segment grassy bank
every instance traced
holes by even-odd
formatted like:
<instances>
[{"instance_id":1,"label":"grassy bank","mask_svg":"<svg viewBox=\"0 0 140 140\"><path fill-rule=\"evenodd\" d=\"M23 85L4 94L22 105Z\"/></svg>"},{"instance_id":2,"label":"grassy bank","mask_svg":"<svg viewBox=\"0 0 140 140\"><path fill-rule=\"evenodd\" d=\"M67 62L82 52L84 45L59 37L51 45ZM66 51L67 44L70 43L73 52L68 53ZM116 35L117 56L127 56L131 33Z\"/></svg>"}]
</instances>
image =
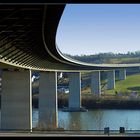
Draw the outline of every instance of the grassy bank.
<instances>
[{"instance_id":1,"label":"grassy bank","mask_svg":"<svg viewBox=\"0 0 140 140\"><path fill-rule=\"evenodd\" d=\"M140 93L140 74L136 74L134 75L128 76L127 75L126 80L118 81L116 81L116 86L114 90L107 90L107 94L114 94L116 90L118 92L119 92L123 94L127 94L131 93L135 91L135 92Z\"/></svg>"}]
</instances>

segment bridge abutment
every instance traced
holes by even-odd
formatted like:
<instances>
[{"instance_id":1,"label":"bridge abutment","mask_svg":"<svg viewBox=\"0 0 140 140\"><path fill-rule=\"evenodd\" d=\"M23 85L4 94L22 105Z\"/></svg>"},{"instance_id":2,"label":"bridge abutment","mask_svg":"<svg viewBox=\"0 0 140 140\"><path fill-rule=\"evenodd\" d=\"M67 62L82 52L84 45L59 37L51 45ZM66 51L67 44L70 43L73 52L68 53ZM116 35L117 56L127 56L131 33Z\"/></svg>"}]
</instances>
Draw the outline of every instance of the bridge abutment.
<instances>
[{"instance_id":1,"label":"bridge abutment","mask_svg":"<svg viewBox=\"0 0 140 140\"><path fill-rule=\"evenodd\" d=\"M32 103L31 84L31 71L29 70L25 70L27 71L3 71L2 74L2 84L1 103L1 129L4 130L31 130L32 128Z\"/></svg>"}]
</instances>

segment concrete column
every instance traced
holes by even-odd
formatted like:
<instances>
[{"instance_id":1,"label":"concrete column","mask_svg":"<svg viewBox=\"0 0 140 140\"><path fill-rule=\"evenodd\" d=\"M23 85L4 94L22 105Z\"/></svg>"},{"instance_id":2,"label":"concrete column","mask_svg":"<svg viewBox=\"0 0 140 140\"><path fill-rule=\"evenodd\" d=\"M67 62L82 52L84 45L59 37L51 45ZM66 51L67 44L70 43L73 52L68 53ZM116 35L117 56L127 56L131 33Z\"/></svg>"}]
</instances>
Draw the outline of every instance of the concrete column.
<instances>
[{"instance_id":1,"label":"concrete column","mask_svg":"<svg viewBox=\"0 0 140 140\"><path fill-rule=\"evenodd\" d=\"M113 71L108 71L107 74L107 89L114 89L115 87L115 70L111 70Z\"/></svg>"},{"instance_id":2,"label":"concrete column","mask_svg":"<svg viewBox=\"0 0 140 140\"><path fill-rule=\"evenodd\" d=\"M20 72L21 71L3 71L2 74L2 82L1 109L1 129L8 130L31 130L32 128L32 107L31 80L31 71L28 70Z\"/></svg>"},{"instance_id":3,"label":"concrete column","mask_svg":"<svg viewBox=\"0 0 140 140\"><path fill-rule=\"evenodd\" d=\"M0 94L1 96L2 86L2 69L0 69Z\"/></svg>"},{"instance_id":4,"label":"concrete column","mask_svg":"<svg viewBox=\"0 0 140 140\"><path fill-rule=\"evenodd\" d=\"M119 80L125 80L126 78L126 69L120 69L119 72Z\"/></svg>"},{"instance_id":5,"label":"concrete column","mask_svg":"<svg viewBox=\"0 0 140 140\"><path fill-rule=\"evenodd\" d=\"M72 109L80 109L81 107L81 73L79 72L72 72L74 73L69 73L69 108Z\"/></svg>"},{"instance_id":6,"label":"concrete column","mask_svg":"<svg viewBox=\"0 0 140 140\"><path fill-rule=\"evenodd\" d=\"M93 72L91 76L91 93L94 94L101 94L101 88L100 75L100 71L95 71L97 72Z\"/></svg>"},{"instance_id":7,"label":"concrete column","mask_svg":"<svg viewBox=\"0 0 140 140\"><path fill-rule=\"evenodd\" d=\"M54 129L58 127L58 121L57 123L58 118L57 113L58 113L57 100L57 73L55 72L42 72L40 73L39 88L39 122L38 127L46 129Z\"/></svg>"}]
</instances>

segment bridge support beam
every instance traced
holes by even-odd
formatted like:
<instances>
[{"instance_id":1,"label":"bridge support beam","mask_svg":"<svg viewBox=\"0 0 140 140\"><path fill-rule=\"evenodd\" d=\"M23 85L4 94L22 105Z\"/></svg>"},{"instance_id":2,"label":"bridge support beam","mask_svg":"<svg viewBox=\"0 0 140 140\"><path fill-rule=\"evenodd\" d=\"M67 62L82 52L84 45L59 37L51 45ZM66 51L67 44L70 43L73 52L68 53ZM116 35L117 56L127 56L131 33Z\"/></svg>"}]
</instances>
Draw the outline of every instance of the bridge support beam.
<instances>
[{"instance_id":1,"label":"bridge support beam","mask_svg":"<svg viewBox=\"0 0 140 140\"><path fill-rule=\"evenodd\" d=\"M74 110L79 110L81 107L81 73L79 72L72 72L74 73L69 73L69 109Z\"/></svg>"},{"instance_id":2,"label":"bridge support beam","mask_svg":"<svg viewBox=\"0 0 140 140\"><path fill-rule=\"evenodd\" d=\"M57 116L58 111L57 102L57 73L55 72L42 72L40 73L39 88L39 122L38 126L39 128L48 129L56 129L58 127Z\"/></svg>"},{"instance_id":3,"label":"bridge support beam","mask_svg":"<svg viewBox=\"0 0 140 140\"><path fill-rule=\"evenodd\" d=\"M95 71L97 72L93 72L91 76L91 93L93 94L100 95L101 93L101 88L100 75L100 71Z\"/></svg>"},{"instance_id":4,"label":"bridge support beam","mask_svg":"<svg viewBox=\"0 0 140 140\"><path fill-rule=\"evenodd\" d=\"M109 89L115 89L115 70L111 70L113 71L108 71L107 74L107 89L111 90Z\"/></svg>"},{"instance_id":5,"label":"bridge support beam","mask_svg":"<svg viewBox=\"0 0 140 140\"><path fill-rule=\"evenodd\" d=\"M120 69L119 72L119 80L125 80L126 78L126 69Z\"/></svg>"},{"instance_id":6,"label":"bridge support beam","mask_svg":"<svg viewBox=\"0 0 140 140\"><path fill-rule=\"evenodd\" d=\"M31 82L31 71L27 70L25 71L3 71L2 74L2 84L1 103L1 129L4 130L31 130L32 128L32 109Z\"/></svg>"}]
</instances>

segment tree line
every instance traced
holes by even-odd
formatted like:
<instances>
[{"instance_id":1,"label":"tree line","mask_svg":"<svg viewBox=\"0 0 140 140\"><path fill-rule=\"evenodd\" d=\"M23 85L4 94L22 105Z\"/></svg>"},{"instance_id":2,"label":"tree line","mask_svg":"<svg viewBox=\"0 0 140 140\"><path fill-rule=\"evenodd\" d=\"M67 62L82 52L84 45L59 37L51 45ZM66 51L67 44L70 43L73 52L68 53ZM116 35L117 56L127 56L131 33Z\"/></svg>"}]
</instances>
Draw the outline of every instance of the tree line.
<instances>
[{"instance_id":1,"label":"tree line","mask_svg":"<svg viewBox=\"0 0 140 140\"><path fill-rule=\"evenodd\" d=\"M86 54L82 55L76 55L64 54L64 55L74 59L77 60L90 63L102 63L104 60L118 58L131 58L140 57L140 51L136 51L132 52L128 51L127 53L112 53L114 52L101 53L89 55L84 55Z\"/></svg>"}]
</instances>

